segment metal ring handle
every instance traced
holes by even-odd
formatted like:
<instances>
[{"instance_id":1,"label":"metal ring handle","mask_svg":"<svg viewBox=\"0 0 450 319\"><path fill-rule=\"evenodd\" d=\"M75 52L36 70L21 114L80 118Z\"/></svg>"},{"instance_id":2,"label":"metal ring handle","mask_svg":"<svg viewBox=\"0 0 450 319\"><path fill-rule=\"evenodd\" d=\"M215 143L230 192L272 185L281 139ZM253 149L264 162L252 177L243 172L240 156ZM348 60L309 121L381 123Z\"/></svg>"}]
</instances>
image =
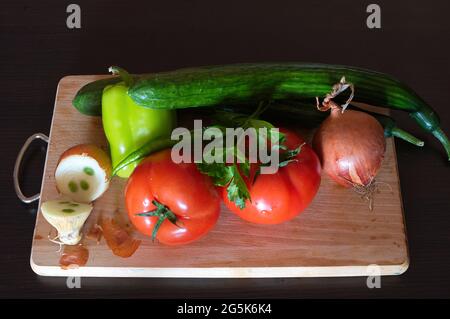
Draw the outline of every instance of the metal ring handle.
<instances>
[{"instance_id":1,"label":"metal ring handle","mask_svg":"<svg viewBox=\"0 0 450 319\"><path fill-rule=\"evenodd\" d=\"M48 143L49 137L42 133L36 133L29 137L24 144L21 149L16 159L13 174L14 188L17 195L22 202L26 203L30 203L35 201L40 198L40 193L34 195L29 197L25 196L22 192L20 188L19 181L19 172L21 163L24 155L30 144L36 139L40 139Z\"/></svg>"}]
</instances>

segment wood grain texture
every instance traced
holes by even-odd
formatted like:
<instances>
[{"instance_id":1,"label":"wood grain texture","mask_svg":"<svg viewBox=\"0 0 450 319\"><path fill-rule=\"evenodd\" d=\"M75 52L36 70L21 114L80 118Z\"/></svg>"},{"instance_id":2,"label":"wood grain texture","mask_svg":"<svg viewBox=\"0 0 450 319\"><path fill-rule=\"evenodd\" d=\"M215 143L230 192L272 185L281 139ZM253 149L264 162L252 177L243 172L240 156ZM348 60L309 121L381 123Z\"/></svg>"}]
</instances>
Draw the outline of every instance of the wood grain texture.
<instances>
[{"instance_id":1,"label":"wood grain texture","mask_svg":"<svg viewBox=\"0 0 450 319\"><path fill-rule=\"evenodd\" d=\"M57 246L46 239L52 228L45 220L39 210L37 217L31 259L32 268L38 274L56 276L179 277L304 277L327 276L367 276L367 265L378 264L383 275L402 274L408 268L408 254L394 143L389 138L385 158L377 180L386 184L380 184L380 192L375 195L375 207L373 211L369 211L367 202L350 190L337 186L324 175L318 195L308 209L292 221L278 226L253 225L241 220L223 207L221 216L215 228L204 238L187 246L169 247L151 242L150 238L136 234L143 241L137 252L130 258L121 258L113 255L103 239L99 244L86 240L91 256L85 267L65 271L59 267L60 254ZM85 116L77 112L70 103L76 91L84 84L102 76L66 76L59 83L56 98L41 194L41 202L59 197L55 186L54 173L59 156L65 149L80 143L94 143L106 149L106 141L99 118ZM100 214L110 214L116 212L125 216L123 192L126 181L115 177L108 192L95 202L94 209L86 224L85 229L95 222Z\"/></svg>"}]
</instances>

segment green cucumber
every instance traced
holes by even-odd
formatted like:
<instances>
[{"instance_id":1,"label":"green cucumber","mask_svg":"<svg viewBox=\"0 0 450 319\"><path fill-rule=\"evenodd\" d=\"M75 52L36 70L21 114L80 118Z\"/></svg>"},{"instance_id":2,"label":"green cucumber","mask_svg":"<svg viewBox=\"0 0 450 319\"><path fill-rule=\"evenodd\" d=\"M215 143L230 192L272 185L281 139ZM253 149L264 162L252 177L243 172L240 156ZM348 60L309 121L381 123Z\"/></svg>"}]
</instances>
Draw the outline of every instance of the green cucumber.
<instances>
[{"instance_id":1,"label":"green cucumber","mask_svg":"<svg viewBox=\"0 0 450 319\"><path fill-rule=\"evenodd\" d=\"M359 68L345 66L307 63L274 63L270 64L241 64L192 68L159 73L145 74L136 79L127 92L135 102L145 107L160 109L175 109L224 104L254 103L262 100L299 99L314 102L316 97L323 98L330 92L333 85L339 82L343 76L355 86L354 101L406 111L425 130L435 136L445 148L448 157L450 160L450 142L440 126L440 120L435 111L410 88L401 82L385 74ZM84 115L101 115L101 95L104 87L119 80L114 78L92 82L78 92L73 102L74 106Z\"/></svg>"},{"instance_id":2,"label":"green cucumber","mask_svg":"<svg viewBox=\"0 0 450 319\"><path fill-rule=\"evenodd\" d=\"M142 77L131 86L128 93L140 105L153 108L173 109L216 105L221 103L238 102L252 102L267 99L290 99L323 97L330 92L333 85L339 82L343 76L356 87L355 100L369 100L373 103L380 106L388 105L393 108L413 111L424 103L413 91L400 82L387 75L376 72L352 67L320 64L298 63L286 63L282 64L242 64L182 69L168 72L149 74Z\"/></svg>"},{"instance_id":3,"label":"green cucumber","mask_svg":"<svg viewBox=\"0 0 450 319\"><path fill-rule=\"evenodd\" d=\"M73 106L81 113L85 115L94 116L101 116L101 103L103 90L106 86L115 84L123 80L118 77L114 77L110 78L107 78L89 83L83 86L77 93L74 98L72 102Z\"/></svg>"},{"instance_id":4,"label":"green cucumber","mask_svg":"<svg viewBox=\"0 0 450 319\"><path fill-rule=\"evenodd\" d=\"M303 63L280 63L278 64L241 64L192 68L145 75L139 79L129 88L128 93L135 102L145 107L160 109L175 109L223 104L246 103L264 100L291 99L305 99L314 101L315 97L323 98L330 92L333 85L339 82L344 75L347 82L355 85L354 101L406 111L422 128L436 137L444 147L450 161L450 142L440 126L440 121L436 112L409 87L388 75L373 71L353 67L334 65Z\"/></svg>"}]
</instances>

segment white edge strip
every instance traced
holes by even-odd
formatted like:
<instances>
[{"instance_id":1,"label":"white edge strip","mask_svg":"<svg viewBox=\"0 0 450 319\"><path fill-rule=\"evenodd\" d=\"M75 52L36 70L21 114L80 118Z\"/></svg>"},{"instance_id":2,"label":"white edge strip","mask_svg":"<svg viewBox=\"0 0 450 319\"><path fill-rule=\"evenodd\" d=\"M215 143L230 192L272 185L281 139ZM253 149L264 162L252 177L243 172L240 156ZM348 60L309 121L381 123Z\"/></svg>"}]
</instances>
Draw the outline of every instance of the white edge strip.
<instances>
[{"instance_id":1,"label":"white edge strip","mask_svg":"<svg viewBox=\"0 0 450 319\"><path fill-rule=\"evenodd\" d=\"M92 267L86 266L75 269L63 269L58 266L47 266L35 265L31 255L30 262L31 267L36 274L43 276L86 277L134 277L173 278L266 278L307 277L349 277L360 276L365 277L369 276L366 266L333 266L311 267L227 267L193 268L143 268L121 267ZM380 275L400 275L408 269L409 265L409 261L399 265L379 265Z\"/></svg>"}]
</instances>

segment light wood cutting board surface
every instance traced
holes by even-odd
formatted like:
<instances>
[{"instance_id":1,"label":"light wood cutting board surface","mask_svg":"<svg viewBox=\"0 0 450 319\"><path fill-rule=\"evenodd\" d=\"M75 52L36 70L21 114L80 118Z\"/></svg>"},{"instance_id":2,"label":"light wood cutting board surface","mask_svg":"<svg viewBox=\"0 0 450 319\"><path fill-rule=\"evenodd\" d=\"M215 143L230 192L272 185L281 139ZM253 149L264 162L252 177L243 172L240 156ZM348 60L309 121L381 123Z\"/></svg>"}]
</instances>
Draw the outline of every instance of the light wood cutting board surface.
<instances>
[{"instance_id":1,"label":"light wood cutting board surface","mask_svg":"<svg viewBox=\"0 0 450 319\"><path fill-rule=\"evenodd\" d=\"M366 276L378 269L382 275L398 275L407 270L409 262L407 244L394 142L388 138L386 155L377 179L380 183L380 192L375 195L373 212L368 209L368 203L354 192L336 185L324 174L319 192L309 208L292 221L276 226L253 225L243 221L223 207L221 216L215 228L201 240L185 246L171 247L152 242L150 238L135 234L144 241L134 255L128 258L114 256L103 238L99 244L87 242L90 256L86 266L75 269L64 270L59 267L60 254L57 245L47 240L47 236L53 229L45 220L39 210L37 216L30 263L34 271L41 275L56 276L179 277L309 277L332 276ZM59 197L55 185L54 173L59 156L66 149L79 143L94 143L106 149L107 145L100 118L85 116L79 113L71 104L72 99L79 88L89 82L105 76L67 76L60 81L57 92L39 206L41 202ZM108 192L94 203L94 210L87 223L86 227L95 222L99 214L117 212L126 216L123 195L125 180L114 177ZM375 263L380 268L366 267Z\"/></svg>"}]
</instances>

